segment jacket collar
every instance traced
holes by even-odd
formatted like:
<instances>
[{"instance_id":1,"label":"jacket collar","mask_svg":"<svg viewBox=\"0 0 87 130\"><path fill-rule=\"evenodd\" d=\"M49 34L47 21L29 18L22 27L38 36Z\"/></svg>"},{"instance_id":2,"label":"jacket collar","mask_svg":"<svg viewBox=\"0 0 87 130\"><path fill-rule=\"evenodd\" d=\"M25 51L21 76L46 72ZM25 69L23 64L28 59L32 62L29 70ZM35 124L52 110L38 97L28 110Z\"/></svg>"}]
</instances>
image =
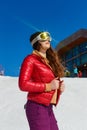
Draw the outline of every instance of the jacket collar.
<instances>
[{"instance_id":1,"label":"jacket collar","mask_svg":"<svg viewBox=\"0 0 87 130\"><path fill-rule=\"evenodd\" d=\"M49 63L48 59L44 57L36 50L34 50L33 53L34 54L38 56L39 58L40 56L41 61L51 68L52 71L52 68L49 64Z\"/></svg>"}]
</instances>

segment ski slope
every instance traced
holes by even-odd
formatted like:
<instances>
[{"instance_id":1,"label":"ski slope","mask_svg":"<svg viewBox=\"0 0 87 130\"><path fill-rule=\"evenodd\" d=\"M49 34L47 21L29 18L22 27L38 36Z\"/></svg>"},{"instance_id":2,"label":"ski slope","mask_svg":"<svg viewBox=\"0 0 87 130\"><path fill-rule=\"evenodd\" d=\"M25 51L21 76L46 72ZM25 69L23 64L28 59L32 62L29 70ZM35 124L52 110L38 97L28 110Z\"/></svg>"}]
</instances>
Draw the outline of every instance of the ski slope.
<instances>
[{"instance_id":1,"label":"ski slope","mask_svg":"<svg viewBox=\"0 0 87 130\"><path fill-rule=\"evenodd\" d=\"M56 108L54 107L55 116L56 116L60 130L87 130L87 100L86 102L87 96L87 78L64 78L65 84L66 86L65 91L61 96L59 103ZM20 91L18 85L18 77L2 76L0 76L0 130L29 130L29 128L27 120L25 115L24 104L26 103L26 99L27 93L25 92Z\"/></svg>"}]
</instances>

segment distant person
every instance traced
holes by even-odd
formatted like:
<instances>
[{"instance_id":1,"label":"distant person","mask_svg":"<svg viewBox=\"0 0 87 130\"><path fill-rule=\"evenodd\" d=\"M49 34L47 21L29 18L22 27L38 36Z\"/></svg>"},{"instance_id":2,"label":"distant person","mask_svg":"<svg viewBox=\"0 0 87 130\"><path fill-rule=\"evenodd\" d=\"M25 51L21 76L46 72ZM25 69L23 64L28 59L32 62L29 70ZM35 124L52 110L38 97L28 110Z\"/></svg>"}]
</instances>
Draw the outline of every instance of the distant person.
<instances>
[{"instance_id":1,"label":"distant person","mask_svg":"<svg viewBox=\"0 0 87 130\"><path fill-rule=\"evenodd\" d=\"M0 63L0 75L3 76L4 74L4 69L2 65Z\"/></svg>"},{"instance_id":2,"label":"distant person","mask_svg":"<svg viewBox=\"0 0 87 130\"><path fill-rule=\"evenodd\" d=\"M65 77L70 77L70 72L66 66L65 71Z\"/></svg>"},{"instance_id":3,"label":"distant person","mask_svg":"<svg viewBox=\"0 0 87 130\"><path fill-rule=\"evenodd\" d=\"M78 73L78 77L82 77L82 73L79 69Z\"/></svg>"},{"instance_id":4,"label":"distant person","mask_svg":"<svg viewBox=\"0 0 87 130\"><path fill-rule=\"evenodd\" d=\"M63 81L60 80L60 78L64 76L64 70L62 65L60 62L58 57L56 53L52 48L50 43L51 39L49 32L37 32L33 34L32 34L30 38L30 41L34 50L33 49L33 53L25 57L20 70L19 81L19 86L22 91L24 91L28 92L27 98L27 102L25 106L26 114L28 122L29 122L30 130L59 130L57 122L54 115L53 109L53 105L56 106L58 102L60 95L64 90L65 86Z\"/></svg>"},{"instance_id":5,"label":"distant person","mask_svg":"<svg viewBox=\"0 0 87 130\"><path fill-rule=\"evenodd\" d=\"M74 75L74 77L78 77L78 69L76 65L72 66L74 67L73 71Z\"/></svg>"},{"instance_id":6,"label":"distant person","mask_svg":"<svg viewBox=\"0 0 87 130\"><path fill-rule=\"evenodd\" d=\"M0 73L1 76L4 76L4 70L1 70Z\"/></svg>"}]
</instances>

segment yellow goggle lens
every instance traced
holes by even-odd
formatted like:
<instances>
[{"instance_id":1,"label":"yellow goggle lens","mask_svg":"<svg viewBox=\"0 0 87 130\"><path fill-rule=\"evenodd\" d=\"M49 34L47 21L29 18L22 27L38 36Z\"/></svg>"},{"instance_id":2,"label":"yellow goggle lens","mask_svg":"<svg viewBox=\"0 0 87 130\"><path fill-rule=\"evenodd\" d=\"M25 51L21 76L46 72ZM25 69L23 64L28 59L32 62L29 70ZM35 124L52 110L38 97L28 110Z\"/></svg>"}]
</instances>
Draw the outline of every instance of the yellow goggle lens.
<instances>
[{"instance_id":1,"label":"yellow goggle lens","mask_svg":"<svg viewBox=\"0 0 87 130\"><path fill-rule=\"evenodd\" d=\"M36 42L40 40L40 41L44 40L42 41L47 40L51 41L52 39L49 32L43 32L41 33L37 36L37 37L33 39L31 43L32 43L32 45Z\"/></svg>"},{"instance_id":2,"label":"yellow goggle lens","mask_svg":"<svg viewBox=\"0 0 87 130\"><path fill-rule=\"evenodd\" d=\"M41 39L44 40L49 38L50 40L50 34L45 32L43 33L41 33L40 36Z\"/></svg>"}]
</instances>

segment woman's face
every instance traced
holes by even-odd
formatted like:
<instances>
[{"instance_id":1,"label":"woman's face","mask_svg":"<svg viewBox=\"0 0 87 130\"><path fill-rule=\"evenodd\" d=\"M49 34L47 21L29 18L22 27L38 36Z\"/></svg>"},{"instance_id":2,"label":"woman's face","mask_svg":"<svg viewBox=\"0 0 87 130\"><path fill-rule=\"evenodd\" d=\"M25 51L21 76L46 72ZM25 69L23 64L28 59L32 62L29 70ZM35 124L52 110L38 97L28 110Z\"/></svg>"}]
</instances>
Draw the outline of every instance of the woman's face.
<instances>
[{"instance_id":1,"label":"woman's face","mask_svg":"<svg viewBox=\"0 0 87 130\"><path fill-rule=\"evenodd\" d=\"M50 41L46 40L44 41L39 41L40 45L41 43L41 48L39 49L43 49L45 51L50 48Z\"/></svg>"}]
</instances>

